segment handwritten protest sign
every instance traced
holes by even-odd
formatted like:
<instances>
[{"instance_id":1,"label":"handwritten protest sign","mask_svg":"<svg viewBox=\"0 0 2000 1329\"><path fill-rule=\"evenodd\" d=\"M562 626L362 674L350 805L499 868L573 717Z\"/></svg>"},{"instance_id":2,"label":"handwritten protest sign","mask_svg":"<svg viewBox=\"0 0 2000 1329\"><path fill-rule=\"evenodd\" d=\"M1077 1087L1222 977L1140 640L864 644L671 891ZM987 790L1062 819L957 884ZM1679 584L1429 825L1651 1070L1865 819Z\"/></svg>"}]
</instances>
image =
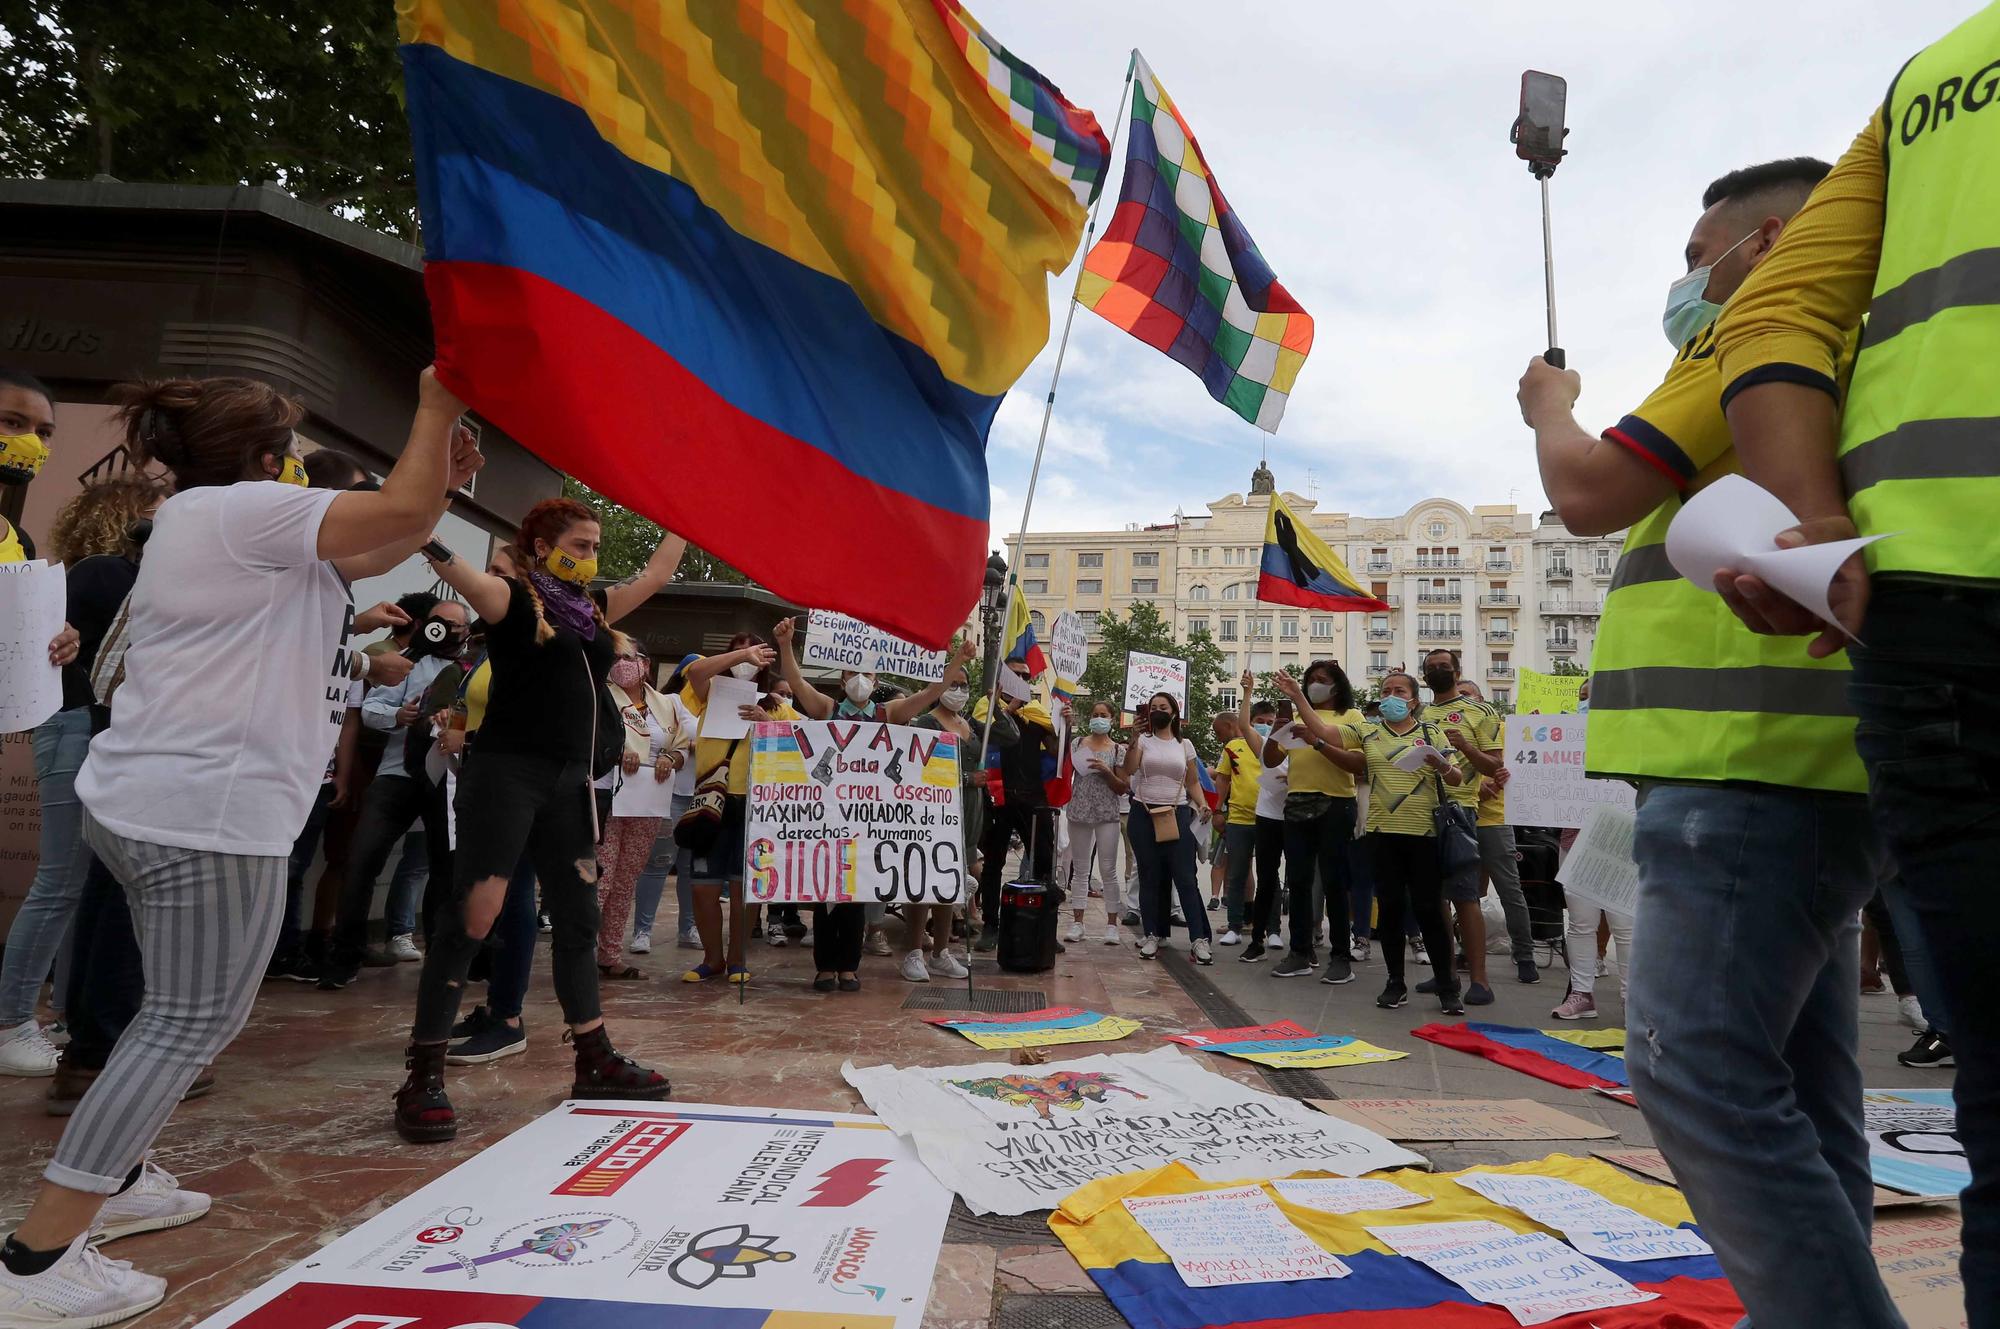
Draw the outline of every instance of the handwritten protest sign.
<instances>
[{"instance_id":1,"label":"handwritten protest sign","mask_svg":"<svg viewBox=\"0 0 2000 1329\"><path fill-rule=\"evenodd\" d=\"M1522 1325L1534 1325L1577 1312L1640 1303L1656 1299L1658 1294L1641 1290L1584 1255L1544 1233L1518 1233L1490 1220L1395 1226L1370 1226L1367 1231L1399 1254L1418 1260L1459 1286L1474 1299L1503 1307Z\"/></svg>"},{"instance_id":2,"label":"handwritten protest sign","mask_svg":"<svg viewBox=\"0 0 2000 1329\"><path fill-rule=\"evenodd\" d=\"M1540 1224L1561 1231L1572 1246L1588 1256L1619 1262L1635 1262L1712 1255L1714 1250L1701 1237L1687 1229L1669 1227L1574 1182L1554 1177L1474 1171L1457 1176L1458 1184L1502 1206L1519 1211Z\"/></svg>"},{"instance_id":3,"label":"handwritten protest sign","mask_svg":"<svg viewBox=\"0 0 2000 1329\"><path fill-rule=\"evenodd\" d=\"M1166 1035L1168 1041L1277 1068L1302 1069L1328 1068L1403 1059L1407 1053L1382 1048L1345 1035L1320 1035L1290 1020L1260 1026L1196 1030L1178 1035Z\"/></svg>"},{"instance_id":4,"label":"handwritten protest sign","mask_svg":"<svg viewBox=\"0 0 2000 1329\"><path fill-rule=\"evenodd\" d=\"M1087 627L1081 617L1073 611L1066 611L1056 617L1051 627L1050 664L1056 676L1056 690L1064 696L1073 696L1084 673L1088 660Z\"/></svg>"},{"instance_id":5,"label":"handwritten protest sign","mask_svg":"<svg viewBox=\"0 0 2000 1329\"><path fill-rule=\"evenodd\" d=\"M1959 1265L1962 1253L1961 1220L1958 1209L1950 1208L1924 1213L1878 1217L1873 1227L1872 1251L1887 1290L1910 1329L1966 1329L1968 1305Z\"/></svg>"},{"instance_id":6,"label":"handwritten protest sign","mask_svg":"<svg viewBox=\"0 0 2000 1329\"><path fill-rule=\"evenodd\" d=\"M1678 1184L1670 1166L1661 1151L1649 1148L1598 1148L1591 1151L1594 1156L1653 1180L1670 1185ZM1899 1209L1945 1202L1956 1197L1949 1195L1909 1195L1875 1186L1873 1206L1878 1211Z\"/></svg>"},{"instance_id":7,"label":"handwritten protest sign","mask_svg":"<svg viewBox=\"0 0 2000 1329\"><path fill-rule=\"evenodd\" d=\"M1597 803L1586 809L1583 830L1562 862L1557 879L1568 897L1575 897L1631 918L1636 912L1639 876L1633 849L1636 832L1636 817L1631 811L1612 803Z\"/></svg>"},{"instance_id":8,"label":"handwritten protest sign","mask_svg":"<svg viewBox=\"0 0 2000 1329\"><path fill-rule=\"evenodd\" d=\"M1584 679L1579 675L1551 675L1527 668L1521 668L1515 698L1515 708L1518 713L1571 714L1578 712L1580 687Z\"/></svg>"},{"instance_id":9,"label":"handwritten protest sign","mask_svg":"<svg viewBox=\"0 0 2000 1329\"><path fill-rule=\"evenodd\" d=\"M1408 1141L1549 1140L1613 1138L1617 1132L1532 1100L1314 1099L1308 1101L1318 1109L1375 1130L1392 1139Z\"/></svg>"},{"instance_id":10,"label":"handwritten protest sign","mask_svg":"<svg viewBox=\"0 0 2000 1329\"><path fill-rule=\"evenodd\" d=\"M1074 1007L1052 1007L1018 1014L975 1017L947 1016L926 1017L927 1023L956 1031L981 1048L1004 1049L1123 1039L1143 1027L1140 1021L1103 1014Z\"/></svg>"},{"instance_id":11,"label":"handwritten protest sign","mask_svg":"<svg viewBox=\"0 0 2000 1329\"><path fill-rule=\"evenodd\" d=\"M1188 662L1181 659L1142 652L1128 652L1122 709L1126 712L1136 714L1151 696L1164 692L1177 698L1183 718L1187 712Z\"/></svg>"},{"instance_id":12,"label":"handwritten protest sign","mask_svg":"<svg viewBox=\"0 0 2000 1329\"><path fill-rule=\"evenodd\" d=\"M758 723L752 744L746 830L746 889L748 902L873 903L954 903L965 891L958 745L954 734L872 722L794 721Z\"/></svg>"},{"instance_id":13,"label":"handwritten protest sign","mask_svg":"<svg viewBox=\"0 0 2000 1329\"><path fill-rule=\"evenodd\" d=\"M1258 1184L1217 1190L1171 1195L1128 1197L1121 1202L1132 1217L1172 1261L1182 1280L1191 1288L1347 1277L1352 1269L1289 1222L1283 1212Z\"/></svg>"},{"instance_id":14,"label":"handwritten protest sign","mask_svg":"<svg viewBox=\"0 0 2000 1329\"><path fill-rule=\"evenodd\" d=\"M40 560L0 564L0 734L34 729L60 708L62 699L61 670L49 661L49 644L62 630L65 620L66 572L63 565Z\"/></svg>"},{"instance_id":15,"label":"handwritten protest sign","mask_svg":"<svg viewBox=\"0 0 2000 1329\"><path fill-rule=\"evenodd\" d=\"M1274 1180L1269 1184L1281 1199L1298 1206L1332 1214L1344 1214L1390 1210L1429 1203L1431 1198L1384 1180L1369 1178L1295 1178Z\"/></svg>"},{"instance_id":16,"label":"handwritten protest sign","mask_svg":"<svg viewBox=\"0 0 2000 1329\"><path fill-rule=\"evenodd\" d=\"M947 652L928 650L841 613L815 609L808 612L808 630L801 662L807 666L894 675L930 683L942 679L947 663Z\"/></svg>"},{"instance_id":17,"label":"handwritten protest sign","mask_svg":"<svg viewBox=\"0 0 2000 1329\"><path fill-rule=\"evenodd\" d=\"M1506 823L1518 826L1581 828L1591 807L1604 803L1630 811L1637 801L1634 789L1622 781L1585 779L1585 747L1589 716L1585 715L1539 716L1516 714L1505 719L1505 758L1513 776L1507 787Z\"/></svg>"}]
</instances>

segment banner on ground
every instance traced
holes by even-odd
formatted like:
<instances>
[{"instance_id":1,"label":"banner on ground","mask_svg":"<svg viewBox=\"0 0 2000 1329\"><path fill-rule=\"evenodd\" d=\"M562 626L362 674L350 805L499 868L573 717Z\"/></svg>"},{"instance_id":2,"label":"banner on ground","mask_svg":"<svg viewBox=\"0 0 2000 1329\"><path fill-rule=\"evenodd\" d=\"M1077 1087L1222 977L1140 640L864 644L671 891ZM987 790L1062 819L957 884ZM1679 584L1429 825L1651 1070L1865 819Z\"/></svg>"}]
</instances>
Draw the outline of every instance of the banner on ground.
<instances>
[{"instance_id":1,"label":"banner on ground","mask_svg":"<svg viewBox=\"0 0 2000 1329\"><path fill-rule=\"evenodd\" d=\"M1071 1006L1045 1008L1024 1013L967 1017L959 1016L925 1016L926 1022L942 1028L954 1030L982 1049L1006 1049L1121 1040L1142 1028L1141 1021L1108 1015Z\"/></svg>"},{"instance_id":2,"label":"banner on ground","mask_svg":"<svg viewBox=\"0 0 2000 1329\"><path fill-rule=\"evenodd\" d=\"M1585 779L1585 745L1588 715L1537 716L1517 713L1505 719L1505 759L1512 774L1506 789L1506 823L1515 826L1583 828L1591 808L1605 803L1631 812L1637 799L1633 787L1623 781Z\"/></svg>"},{"instance_id":3,"label":"banner on ground","mask_svg":"<svg viewBox=\"0 0 2000 1329\"><path fill-rule=\"evenodd\" d=\"M1864 1131L1869 1147L1871 1172L1878 1187L1915 1195L1955 1195L1970 1183L1971 1175L1964 1148L1957 1135L1955 1109L1950 1089L1908 1089L1900 1090L1869 1090L1864 1093Z\"/></svg>"},{"instance_id":4,"label":"banner on ground","mask_svg":"<svg viewBox=\"0 0 2000 1329\"><path fill-rule=\"evenodd\" d=\"M1152 695L1163 692L1176 697L1184 724L1187 716L1188 661L1178 658L1130 650L1127 655L1124 695L1122 707L1124 712L1136 715Z\"/></svg>"},{"instance_id":5,"label":"banner on ground","mask_svg":"<svg viewBox=\"0 0 2000 1329\"><path fill-rule=\"evenodd\" d=\"M1424 1159L1364 1128L1312 1111L1296 1101L1258 1092L1204 1069L1172 1046L1138 1054L1104 1054L1027 1067L988 1063L943 1067L843 1066L843 1074L884 1122L911 1141L935 1177L959 1193L973 1213L1019 1214L1053 1208L1078 1187L1099 1178L1149 1170L1180 1159L1206 1179L1221 1180L1313 1170L1353 1176L1388 1167L1423 1166Z\"/></svg>"},{"instance_id":6,"label":"banner on ground","mask_svg":"<svg viewBox=\"0 0 2000 1329\"><path fill-rule=\"evenodd\" d=\"M1350 1036L1320 1035L1292 1021L1287 1020L1261 1026L1193 1030L1181 1035L1166 1035L1167 1041L1280 1069L1320 1069L1396 1060L1406 1057L1407 1053L1378 1047Z\"/></svg>"},{"instance_id":7,"label":"banner on ground","mask_svg":"<svg viewBox=\"0 0 2000 1329\"><path fill-rule=\"evenodd\" d=\"M745 887L749 903L955 903L965 892L958 740L952 733L878 723L829 720L758 723L752 747L747 809Z\"/></svg>"},{"instance_id":8,"label":"banner on ground","mask_svg":"<svg viewBox=\"0 0 2000 1329\"><path fill-rule=\"evenodd\" d=\"M1580 703L1580 687L1584 680L1583 675L1550 675L1524 667L1519 672L1515 697L1516 713L1577 714Z\"/></svg>"},{"instance_id":9,"label":"banner on ground","mask_svg":"<svg viewBox=\"0 0 2000 1329\"><path fill-rule=\"evenodd\" d=\"M814 609L808 613L808 628L802 659L804 666L891 675L929 683L941 680L948 662L947 652L928 650L850 616L833 611Z\"/></svg>"},{"instance_id":10,"label":"banner on ground","mask_svg":"<svg viewBox=\"0 0 2000 1329\"><path fill-rule=\"evenodd\" d=\"M1055 676L1055 693L1065 700L1073 700L1088 662L1088 627L1075 611L1066 611L1056 617L1051 627L1050 664Z\"/></svg>"},{"instance_id":11,"label":"banner on ground","mask_svg":"<svg viewBox=\"0 0 2000 1329\"><path fill-rule=\"evenodd\" d=\"M917 1329L922 1319L951 1199L902 1140L868 1116L725 1106L568 1101L478 1154L203 1322L200 1329L315 1329L589 1323L595 1329L637 1329L664 1324L725 1324L752 1329L821 1322L856 1329Z\"/></svg>"}]
</instances>

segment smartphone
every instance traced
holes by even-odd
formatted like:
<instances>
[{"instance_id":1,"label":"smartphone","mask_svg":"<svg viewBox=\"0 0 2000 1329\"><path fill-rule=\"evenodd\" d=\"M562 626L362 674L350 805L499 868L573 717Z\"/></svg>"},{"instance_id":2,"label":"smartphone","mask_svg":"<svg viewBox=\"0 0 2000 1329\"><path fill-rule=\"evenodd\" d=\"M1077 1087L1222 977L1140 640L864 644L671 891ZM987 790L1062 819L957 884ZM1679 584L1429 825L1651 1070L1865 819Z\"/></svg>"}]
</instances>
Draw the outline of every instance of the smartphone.
<instances>
[{"instance_id":1,"label":"smartphone","mask_svg":"<svg viewBox=\"0 0 2000 1329\"><path fill-rule=\"evenodd\" d=\"M1566 108L1566 79L1530 69L1522 75L1519 110L1511 134L1519 159L1553 170L1565 154L1562 143L1567 133L1564 123Z\"/></svg>"}]
</instances>

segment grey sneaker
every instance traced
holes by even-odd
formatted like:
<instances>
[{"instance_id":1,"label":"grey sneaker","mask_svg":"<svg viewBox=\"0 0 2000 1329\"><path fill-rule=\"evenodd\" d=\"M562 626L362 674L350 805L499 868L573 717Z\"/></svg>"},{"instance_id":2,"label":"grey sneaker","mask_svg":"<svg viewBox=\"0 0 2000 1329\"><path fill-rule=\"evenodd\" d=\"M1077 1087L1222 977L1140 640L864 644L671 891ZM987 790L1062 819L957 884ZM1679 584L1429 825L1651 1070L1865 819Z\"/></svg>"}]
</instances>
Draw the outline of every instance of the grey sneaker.
<instances>
[{"instance_id":1,"label":"grey sneaker","mask_svg":"<svg viewBox=\"0 0 2000 1329\"><path fill-rule=\"evenodd\" d=\"M1317 967L1316 962L1292 952L1270 970L1271 977L1284 978L1310 975Z\"/></svg>"},{"instance_id":2,"label":"grey sneaker","mask_svg":"<svg viewBox=\"0 0 2000 1329\"><path fill-rule=\"evenodd\" d=\"M1191 949L1195 963L1209 965L1213 963L1213 955L1210 941L1206 937L1193 942Z\"/></svg>"},{"instance_id":3,"label":"grey sneaker","mask_svg":"<svg viewBox=\"0 0 2000 1329\"><path fill-rule=\"evenodd\" d=\"M1349 983L1353 980L1352 965L1350 960L1337 954L1330 954L1320 980L1321 984L1338 985Z\"/></svg>"}]
</instances>

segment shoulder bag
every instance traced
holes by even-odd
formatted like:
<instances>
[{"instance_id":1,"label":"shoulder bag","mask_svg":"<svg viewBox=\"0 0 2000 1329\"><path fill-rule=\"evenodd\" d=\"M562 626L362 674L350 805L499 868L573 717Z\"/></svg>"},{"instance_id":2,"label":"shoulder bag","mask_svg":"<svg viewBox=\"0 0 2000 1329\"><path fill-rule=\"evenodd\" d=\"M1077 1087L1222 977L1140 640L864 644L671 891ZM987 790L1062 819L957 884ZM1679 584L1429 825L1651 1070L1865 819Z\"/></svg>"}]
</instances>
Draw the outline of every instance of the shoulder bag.
<instances>
[{"instance_id":1,"label":"shoulder bag","mask_svg":"<svg viewBox=\"0 0 2000 1329\"><path fill-rule=\"evenodd\" d=\"M1434 769L1431 774L1436 792L1436 803L1432 817L1441 871L1447 879L1478 863L1480 858L1475 819L1471 810L1450 798L1440 775ZM1430 727L1424 726L1425 741L1435 748Z\"/></svg>"}]
</instances>

